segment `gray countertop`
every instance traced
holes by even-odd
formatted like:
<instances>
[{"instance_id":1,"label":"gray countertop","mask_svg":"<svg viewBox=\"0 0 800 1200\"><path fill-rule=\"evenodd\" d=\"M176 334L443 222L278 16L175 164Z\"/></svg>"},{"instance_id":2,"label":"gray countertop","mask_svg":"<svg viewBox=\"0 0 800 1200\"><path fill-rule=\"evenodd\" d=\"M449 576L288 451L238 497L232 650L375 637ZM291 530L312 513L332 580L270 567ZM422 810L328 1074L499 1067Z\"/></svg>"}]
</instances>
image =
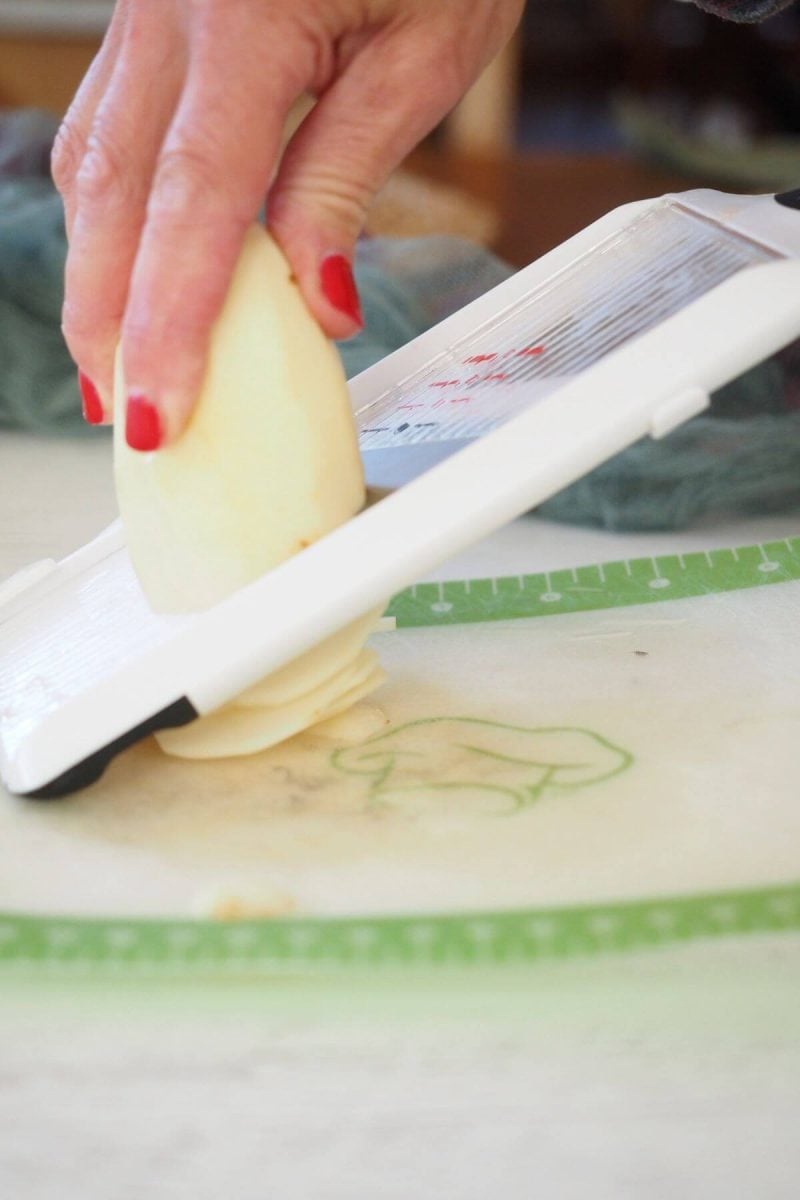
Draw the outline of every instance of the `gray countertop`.
<instances>
[{"instance_id":1,"label":"gray countertop","mask_svg":"<svg viewBox=\"0 0 800 1200\"><path fill-rule=\"evenodd\" d=\"M396 976L282 979L224 986L209 981L171 987L136 980L102 985L41 981L38 988L7 981L0 996L0 1171L4 1195L24 1200L101 1200L147 1196L149 1200L396 1200L587 1200L795 1200L798 1191L800 1094L799 941L788 937L690 946L656 953L552 964L510 974L503 970L411 979Z\"/></svg>"}]
</instances>

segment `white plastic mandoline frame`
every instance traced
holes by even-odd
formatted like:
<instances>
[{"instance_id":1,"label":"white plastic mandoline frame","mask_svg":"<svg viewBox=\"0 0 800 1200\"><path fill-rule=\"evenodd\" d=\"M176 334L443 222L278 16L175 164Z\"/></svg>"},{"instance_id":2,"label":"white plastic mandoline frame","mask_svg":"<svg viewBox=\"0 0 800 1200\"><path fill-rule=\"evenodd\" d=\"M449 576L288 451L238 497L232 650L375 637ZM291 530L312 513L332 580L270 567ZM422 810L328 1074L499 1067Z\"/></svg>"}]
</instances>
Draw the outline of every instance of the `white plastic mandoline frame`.
<instances>
[{"instance_id":1,"label":"white plastic mandoline frame","mask_svg":"<svg viewBox=\"0 0 800 1200\"><path fill-rule=\"evenodd\" d=\"M375 408L391 416L407 392L456 355L500 336L505 344L530 345L540 336L541 313L562 311L561 335L586 298L587 279L601 280L606 313L594 330L597 351L583 368L577 350L583 335L577 326L549 392L531 386L530 406L469 443L461 430L459 450L300 554L205 613L169 618L151 613L132 572L119 522L60 564L44 564L0 589L0 776L13 793L45 797L65 794L96 780L113 755L160 726L181 724L214 709L421 576L445 559L526 511L643 436L660 437L708 406L710 393L800 336L800 195L739 197L701 191L628 205L615 211L351 382L351 393L361 429ZM733 244L742 250L741 260L717 273L675 275L671 249L661 257L659 229L678 219L701 229L711 264ZM648 241L641 271L672 293L669 314L652 326L659 300L630 280L621 285L614 248L632 246L640 253L643 227ZM445 442L454 432L443 426L436 435ZM602 330L618 330L603 343Z\"/></svg>"}]
</instances>

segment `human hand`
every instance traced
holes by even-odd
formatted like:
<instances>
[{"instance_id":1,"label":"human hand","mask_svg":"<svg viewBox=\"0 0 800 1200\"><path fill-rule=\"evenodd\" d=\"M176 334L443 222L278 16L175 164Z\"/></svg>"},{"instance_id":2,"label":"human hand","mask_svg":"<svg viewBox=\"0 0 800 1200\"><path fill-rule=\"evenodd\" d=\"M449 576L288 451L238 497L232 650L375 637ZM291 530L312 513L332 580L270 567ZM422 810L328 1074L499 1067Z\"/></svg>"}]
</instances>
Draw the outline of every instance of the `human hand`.
<instances>
[{"instance_id":1,"label":"human hand","mask_svg":"<svg viewBox=\"0 0 800 1200\"><path fill-rule=\"evenodd\" d=\"M106 38L62 125L53 152L53 175L64 200L69 247L62 329L79 368L87 418L96 423L110 419L114 352L120 338L128 390L126 432L133 448L150 451L176 438L188 420L204 373L209 331L222 306L246 230L268 196L268 225L290 264L309 307L329 337L344 338L357 332L362 322L351 266L353 248L370 201L389 173L450 109L511 35L525 0L118 0ZM319 99L280 159L284 125L290 106L305 92Z\"/></svg>"}]
</instances>

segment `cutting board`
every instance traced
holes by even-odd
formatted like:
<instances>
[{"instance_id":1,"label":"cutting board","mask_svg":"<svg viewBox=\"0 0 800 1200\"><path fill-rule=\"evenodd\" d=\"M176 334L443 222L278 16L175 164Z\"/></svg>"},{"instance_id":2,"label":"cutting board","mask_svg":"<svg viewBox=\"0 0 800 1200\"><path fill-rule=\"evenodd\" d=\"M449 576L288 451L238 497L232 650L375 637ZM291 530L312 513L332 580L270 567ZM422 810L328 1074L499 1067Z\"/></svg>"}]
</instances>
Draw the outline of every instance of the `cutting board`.
<instances>
[{"instance_id":1,"label":"cutting board","mask_svg":"<svg viewBox=\"0 0 800 1200\"><path fill-rule=\"evenodd\" d=\"M390 680L373 699L366 742L346 729L305 735L256 757L195 765L168 758L151 742L125 753L96 786L63 801L44 803L0 797L0 956L8 961L239 964L398 959L531 956L800 924L800 769L795 748L800 719L800 640L796 635L800 593L800 540L737 549L621 562L540 574L419 585L393 601L399 628L373 638Z\"/></svg>"}]
</instances>

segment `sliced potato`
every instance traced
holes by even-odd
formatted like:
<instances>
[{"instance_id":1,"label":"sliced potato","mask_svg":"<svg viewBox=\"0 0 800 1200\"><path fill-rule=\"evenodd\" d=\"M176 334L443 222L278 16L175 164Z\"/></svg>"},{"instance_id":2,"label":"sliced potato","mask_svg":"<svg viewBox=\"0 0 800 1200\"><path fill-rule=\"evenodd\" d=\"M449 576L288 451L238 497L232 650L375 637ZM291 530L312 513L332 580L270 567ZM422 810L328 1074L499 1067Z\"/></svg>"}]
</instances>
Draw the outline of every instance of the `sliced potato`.
<instances>
[{"instance_id":1,"label":"sliced potato","mask_svg":"<svg viewBox=\"0 0 800 1200\"><path fill-rule=\"evenodd\" d=\"M206 374L191 422L177 442L150 455L132 451L125 442L122 416L126 387L119 353L115 385L116 425L114 447L116 487L131 560L151 607L160 612L188 612L206 609L262 575L349 519L365 505L365 487L349 396L339 357L308 311L283 256L264 229L254 226L248 233L226 302L213 331ZM382 612L376 609L247 690L233 702L183 728L160 732L156 738L166 753L189 758L216 758L257 753L340 711L378 686L384 677L373 652L363 647Z\"/></svg>"},{"instance_id":2,"label":"sliced potato","mask_svg":"<svg viewBox=\"0 0 800 1200\"><path fill-rule=\"evenodd\" d=\"M213 331L206 375L190 424L177 442L151 454L132 451L125 442L123 413L126 388L119 354L115 388L115 474L117 494L131 559L152 608L162 613L205 610L328 533L358 512L365 503L364 479L344 371L335 350L309 312L281 252L263 228L254 225L248 233L226 302Z\"/></svg>"},{"instance_id":3,"label":"sliced potato","mask_svg":"<svg viewBox=\"0 0 800 1200\"><path fill-rule=\"evenodd\" d=\"M220 758L253 754L277 744L340 711L346 697L346 707L380 685L384 677L375 652L363 648L350 664L308 694L286 703L259 707L244 707L234 701L214 712L180 728L164 730L156 734L156 739L163 750L171 755L188 758Z\"/></svg>"}]
</instances>

